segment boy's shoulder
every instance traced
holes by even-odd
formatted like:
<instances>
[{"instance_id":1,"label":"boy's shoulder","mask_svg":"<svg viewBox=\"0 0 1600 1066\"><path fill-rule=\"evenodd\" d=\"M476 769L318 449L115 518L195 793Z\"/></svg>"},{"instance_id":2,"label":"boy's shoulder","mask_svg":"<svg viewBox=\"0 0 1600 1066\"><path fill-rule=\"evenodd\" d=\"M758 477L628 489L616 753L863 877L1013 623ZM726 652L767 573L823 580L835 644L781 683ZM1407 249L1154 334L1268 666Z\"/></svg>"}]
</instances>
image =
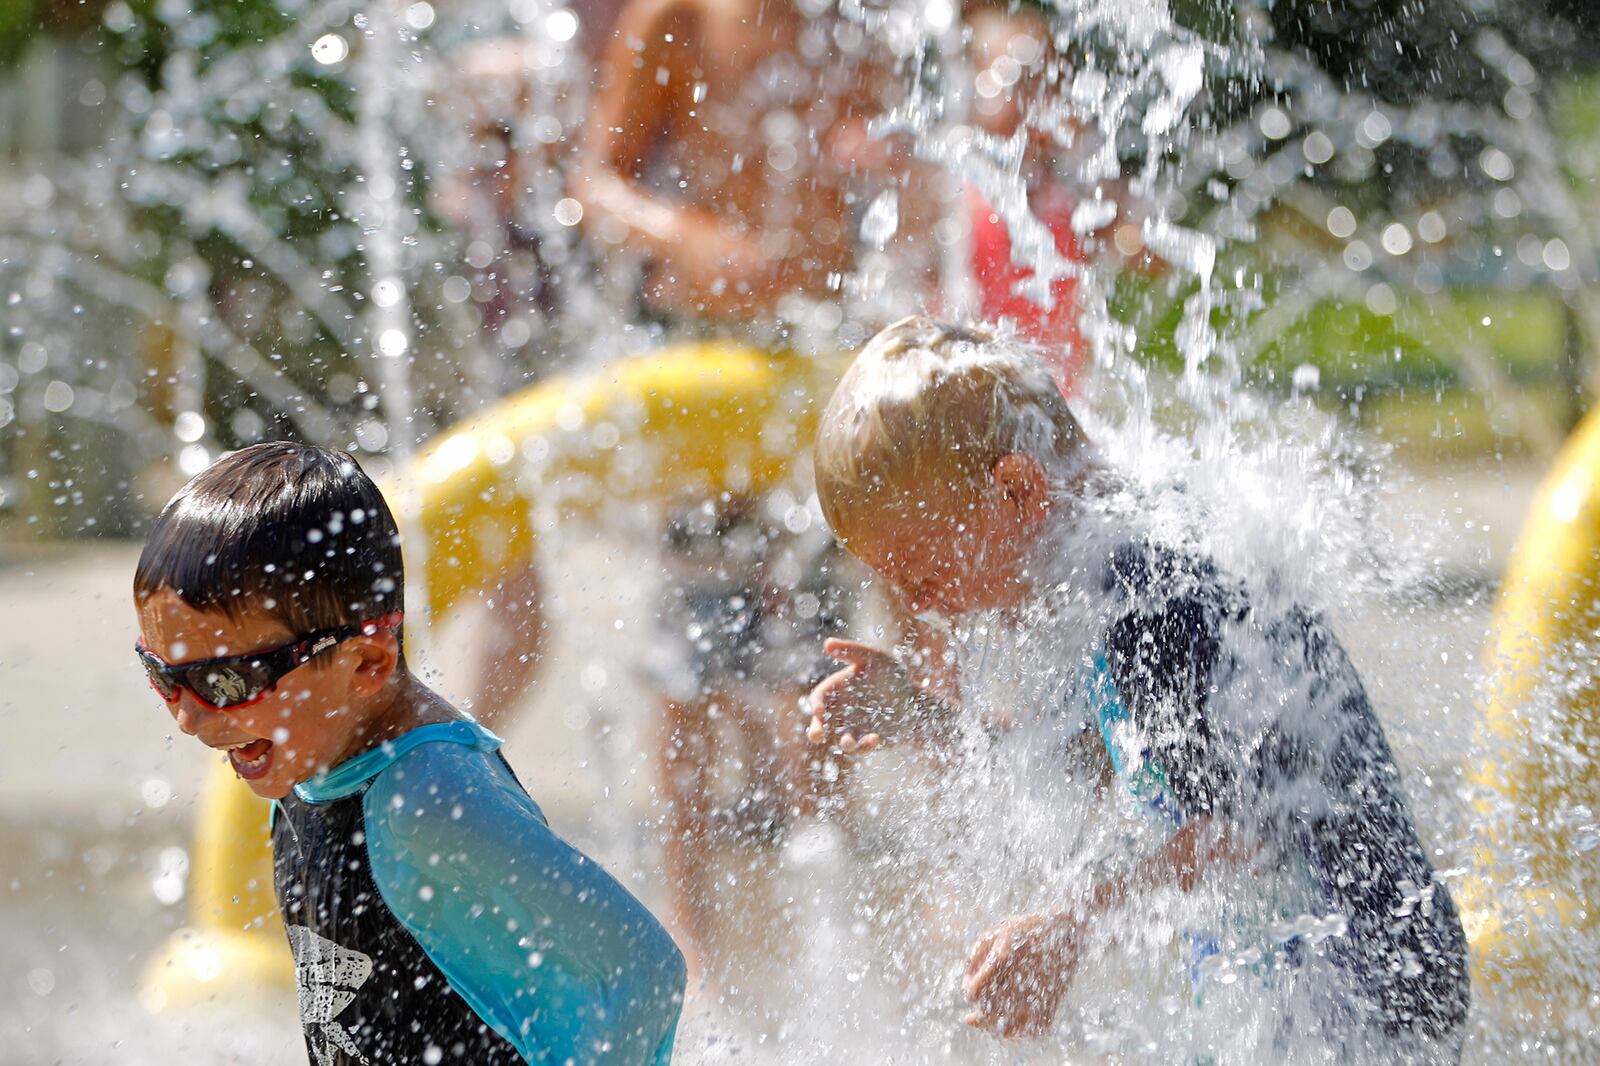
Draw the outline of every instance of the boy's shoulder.
<instances>
[{"instance_id":1,"label":"boy's shoulder","mask_svg":"<svg viewBox=\"0 0 1600 1066\"><path fill-rule=\"evenodd\" d=\"M391 760L367 783L363 803L367 824L402 842L424 835L430 838L470 833L479 827L486 810L546 822L542 812L517 779L500 753L501 739L475 721L463 720L420 727L391 741Z\"/></svg>"},{"instance_id":2,"label":"boy's shoulder","mask_svg":"<svg viewBox=\"0 0 1600 1066\"><path fill-rule=\"evenodd\" d=\"M1224 572L1214 560L1202 552L1164 543L1146 536L1121 540L1106 551L1099 581L1101 592L1140 614L1159 614L1169 610L1188 610L1200 607L1220 615L1241 613L1247 605L1243 584Z\"/></svg>"},{"instance_id":3,"label":"boy's shoulder","mask_svg":"<svg viewBox=\"0 0 1600 1066\"><path fill-rule=\"evenodd\" d=\"M1108 603L1108 643L1140 659L1171 657L1180 653L1213 660L1247 631L1251 640L1271 647L1280 660L1300 662L1318 674L1337 673L1347 668L1346 655L1323 614L1294 597L1256 595L1264 584L1270 593L1273 583L1259 573L1247 582L1204 553L1143 538L1120 542L1107 553L1100 588Z\"/></svg>"}]
</instances>

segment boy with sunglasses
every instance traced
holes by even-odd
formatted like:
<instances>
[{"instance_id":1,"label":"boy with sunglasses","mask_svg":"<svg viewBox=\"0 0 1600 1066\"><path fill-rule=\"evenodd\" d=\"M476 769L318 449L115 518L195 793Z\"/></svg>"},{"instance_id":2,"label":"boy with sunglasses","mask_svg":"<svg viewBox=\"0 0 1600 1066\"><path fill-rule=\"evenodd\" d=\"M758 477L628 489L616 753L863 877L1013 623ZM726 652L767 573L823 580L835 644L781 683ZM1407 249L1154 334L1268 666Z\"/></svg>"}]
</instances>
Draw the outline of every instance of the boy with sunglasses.
<instances>
[{"instance_id":1,"label":"boy with sunglasses","mask_svg":"<svg viewBox=\"0 0 1600 1066\"><path fill-rule=\"evenodd\" d=\"M501 756L499 739L460 713L408 671L402 649L403 574L397 525L377 488L349 455L290 443L268 443L234 452L196 477L167 504L151 530L133 582L141 630L138 657L182 730L221 752L256 793L273 801L274 882L296 964L301 1016L311 1061L320 1066L363 1063L668 1063L684 987L684 959L651 914L599 866L557 837Z\"/></svg>"}]
</instances>

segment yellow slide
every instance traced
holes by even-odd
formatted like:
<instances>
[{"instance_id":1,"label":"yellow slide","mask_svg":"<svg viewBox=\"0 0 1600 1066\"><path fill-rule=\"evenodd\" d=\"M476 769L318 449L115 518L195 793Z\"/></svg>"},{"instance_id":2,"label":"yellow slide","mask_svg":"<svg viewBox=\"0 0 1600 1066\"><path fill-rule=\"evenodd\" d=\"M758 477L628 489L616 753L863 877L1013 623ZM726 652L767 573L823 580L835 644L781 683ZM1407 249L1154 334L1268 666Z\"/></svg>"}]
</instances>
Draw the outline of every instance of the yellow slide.
<instances>
[{"instance_id":1,"label":"yellow slide","mask_svg":"<svg viewBox=\"0 0 1600 1066\"><path fill-rule=\"evenodd\" d=\"M1541 488L1505 575L1487 654L1489 698L1478 739L1483 761L1473 772L1489 837L1461 897L1476 964L1475 999L1493 1003L1514 1023L1539 1031L1569 1027L1595 1011L1589 1002L1594 978L1580 951L1593 950L1600 923L1591 893L1600 880L1600 654L1600 412L1590 414L1567 443Z\"/></svg>"},{"instance_id":2,"label":"yellow slide","mask_svg":"<svg viewBox=\"0 0 1600 1066\"><path fill-rule=\"evenodd\" d=\"M435 624L475 592L491 587L498 575L533 561L534 539L530 510L534 500L553 501L566 513L594 513L608 501L671 501L728 491L758 491L786 475L796 455L809 446L819 405L844 369L842 360L775 354L726 341L675 345L532 386L458 425L425 449L405 475L404 492L388 485L390 500L413 499L426 543L425 589ZM200 799L189 926L171 938L147 969L145 1000L150 1007L186 1006L214 998L224 989L293 981L292 962L274 904L266 805L219 764Z\"/></svg>"},{"instance_id":3,"label":"yellow slide","mask_svg":"<svg viewBox=\"0 0 1600 1066\"><path fill-rule=\"evenodd\" d=\"M768 353L722 341L677 345L614 363L575 379L558 379L528 388L447 433L420 456L411 476L427 544L427 588L436 619L455 607L463 594L487 587L498 574L530 557L533 537L528 515L533 499L556 502L564 512L593 512L608 501L671 500L726 491L761 490L786 473L798 452L810 445L819 403L825 400L844 368L841 361Z\"/></svg>"}]
</instances>

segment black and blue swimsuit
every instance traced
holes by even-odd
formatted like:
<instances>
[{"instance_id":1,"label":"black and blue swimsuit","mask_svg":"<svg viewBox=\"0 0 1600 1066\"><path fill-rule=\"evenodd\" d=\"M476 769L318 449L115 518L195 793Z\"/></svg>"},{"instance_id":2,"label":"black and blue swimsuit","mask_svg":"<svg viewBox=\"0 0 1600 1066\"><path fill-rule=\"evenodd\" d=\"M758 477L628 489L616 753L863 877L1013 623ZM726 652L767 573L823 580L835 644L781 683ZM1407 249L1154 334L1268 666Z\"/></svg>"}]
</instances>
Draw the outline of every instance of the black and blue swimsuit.
<instances>
[{"instance_id":1,"label":"black and blue swimsuit","mask_svg":"<svg viewBox=\"0 0 1600 1066\"><path fill-rule=\"evenodd\" d=\"M295 960L300 1013L310 1057L315 1066L457 1063L496 1066L525 1063L663 1065L669 1061L685 983L684 960L669 936L644 906L598 865L557 837L498 751L501 740L474 722L422 726L300 785L274 808L273 841L276 891Z\"/></svg>"},{"instance_id":2,"label":"black and blue swimsuit","mask_svg":"<svg viewBox=\"0 0 1600 1066\"><path fill-rule=\"evenodd\" d=\"M1103 572L1109 623L1091 656L1089 692L1093 715L1114 769L1138 800L1173 828L1192 818L1212 816L1251 827L1280 871L1304 871L1321 908L1346 924L1327 949L1352 982L1355 1001L1348 1012L1357 1025L1419 1040L1451 1060L1462 1038L1469 997L1465 936L1449 891L1437 881L1404 797L1399 769L1355 668L1330 630L1318 617L1295 607L1275 617L1257 609L1208 562L1144 544L1126 544L1113 551ZM1293 717L1266 717L1244 733L1219 714L1219 702L1296 707Z\"/></svg>"}]
</instances>

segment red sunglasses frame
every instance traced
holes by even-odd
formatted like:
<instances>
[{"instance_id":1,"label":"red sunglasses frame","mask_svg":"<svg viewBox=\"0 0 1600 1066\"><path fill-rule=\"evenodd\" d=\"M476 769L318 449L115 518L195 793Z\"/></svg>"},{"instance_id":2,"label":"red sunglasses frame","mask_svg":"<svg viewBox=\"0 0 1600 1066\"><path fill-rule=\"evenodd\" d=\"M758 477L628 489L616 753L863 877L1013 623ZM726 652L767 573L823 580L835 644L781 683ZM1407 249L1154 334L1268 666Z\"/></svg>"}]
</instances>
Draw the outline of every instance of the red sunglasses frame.
<instances>
[{"instance_id":1,"label":"red sunglasses frame","mask_svg":"<svg viewBox=\"0 0 1600 1066\"><path fill-rule=\"evenodd\" d=\"M161 670L175 690L187 690L196 701L209 710L220 713L231 713L259 703L273 693L282 679L320 654L356 636L371 636L383 630L399 628L403 621L403 611L395 611L380 617L348 626L316 631L274 648L236 656L222 657L174 665L168 663L147 648L141 639L135 643L135 650L146 670L147 683L168 706L177 705L182 693L168 698L151 671L152 665ZM186 679L190 671L210 666L232 666L244 663L256 663L273 659L293 660L272 678L271 683L247 700L221 707L202 697Z\"/></svg>"}]
</instances>

